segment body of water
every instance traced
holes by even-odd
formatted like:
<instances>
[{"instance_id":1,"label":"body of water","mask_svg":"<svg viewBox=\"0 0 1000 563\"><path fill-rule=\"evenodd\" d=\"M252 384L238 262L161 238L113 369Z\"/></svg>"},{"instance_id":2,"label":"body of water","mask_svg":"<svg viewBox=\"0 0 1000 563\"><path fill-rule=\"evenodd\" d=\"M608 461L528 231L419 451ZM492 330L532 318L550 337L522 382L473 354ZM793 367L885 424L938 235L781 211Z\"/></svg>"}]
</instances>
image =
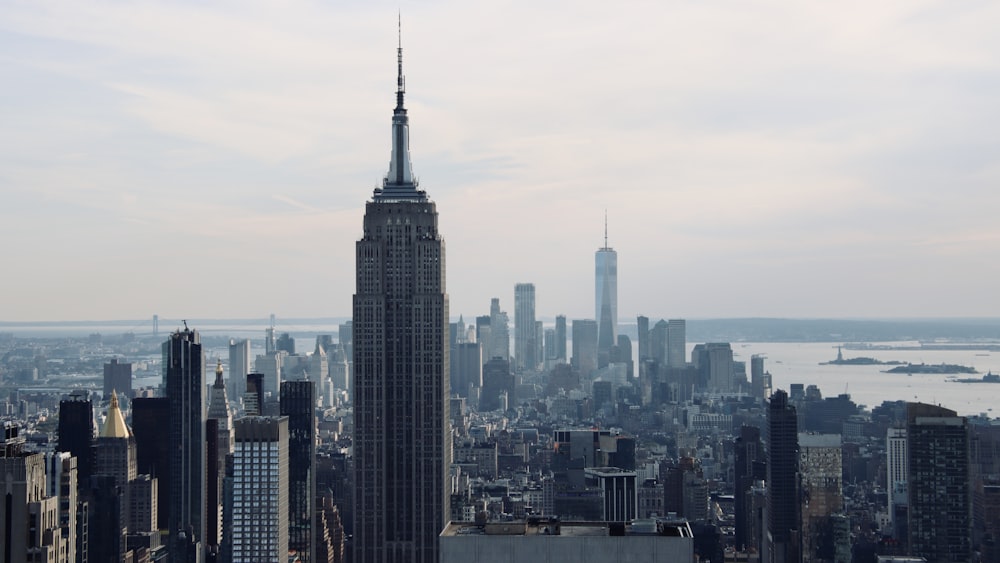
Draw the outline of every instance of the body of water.
<instances>
[{"instance_id":1,"label":"body of water","mask_svg":"<svg viewBox=\"0 0 1000 563\"><path fill-rule=\"evenodd\" d=\"M772 388L788 390L792 382L818 386L825 398L847 393L853 401L871 408L887 400L903 400L937 404L956 411L961 415L986 414L991 417L1000 415L1000 383L957 383L956 378L979 378L989 371L1000 374L1000 352L964 350L843 350L843 358L870 357L883 361L935 364L946 363L973 367L982 373L973 375L915 374L895 374L883 372L895 366L877 365L818 365L837 358L837 343L732 343L735 360L746 362L748 379L751 355L765 355L765 370L772 374ZM878 343L905 346L918 346L916 342ZM991 411L997 406L997 414Z\"/></svg>"}]
</instances>

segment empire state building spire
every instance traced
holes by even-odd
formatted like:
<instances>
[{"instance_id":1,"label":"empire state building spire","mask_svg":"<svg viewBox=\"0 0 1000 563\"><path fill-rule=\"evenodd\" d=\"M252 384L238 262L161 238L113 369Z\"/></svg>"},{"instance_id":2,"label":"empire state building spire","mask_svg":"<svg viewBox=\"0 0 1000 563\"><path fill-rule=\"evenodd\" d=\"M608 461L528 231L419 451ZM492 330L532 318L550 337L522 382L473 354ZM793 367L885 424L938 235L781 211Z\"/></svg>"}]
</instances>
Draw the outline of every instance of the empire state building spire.
<instances>
[{"instance_id":1,"label":"empire state building spire","mask_svg":"<svg viewBox=\"0 0 1000 563\"><path fill-rule=\"evenodd\" d=\"M404 106L405 84L402 62L401 29L400 23L399 41L397 51L397 62L398 68L396 100L392 121L392 149L388 173L384 179L382 188L376 188L374 196L375 201L400 200L426 200L426 193L417 190L418 183L413 174L409 150L408 125L407 111Z\"/></svg>"},{"instance_id":2,"label":"empire state building spire","mask_svg":"<svg viewBox=\"0 0 1000 563\"><path fill-rule=\"evenodd\" d=\"M437 205L418 189L410 168L407 140L407 116L403 104L404 82L400 47L397 102L393 117L393 149L389 172L382 187L375 190L373 199L365 204L363 236L356 244L356 291L353 297L353 379L350 386L354 397L354 561L358 563L437 563L439 559L439 536L447 521L451 492L450 364L448 360L449 319L445 269L445 244L438 230Z\"/></svg>"}]
</instances>

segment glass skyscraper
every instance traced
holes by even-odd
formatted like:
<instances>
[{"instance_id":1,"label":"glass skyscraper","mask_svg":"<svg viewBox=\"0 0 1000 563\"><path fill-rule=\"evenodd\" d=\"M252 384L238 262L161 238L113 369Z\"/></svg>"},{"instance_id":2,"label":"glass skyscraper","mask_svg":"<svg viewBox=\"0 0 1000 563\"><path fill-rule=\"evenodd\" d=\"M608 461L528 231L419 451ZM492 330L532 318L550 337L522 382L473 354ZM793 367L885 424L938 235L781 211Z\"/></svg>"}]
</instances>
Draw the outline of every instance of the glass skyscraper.
<instances>
[{"instance_id":1,"label":"glass skyscraper","mask_svg":"<svg viewBox=\"0 0 1000 563\"><path fill-rule=\"evenodd\" d=\"M607 224L605 219L605 233L604 246L596 251L595 256L595 316L598 326L598 351L599 363L602 367L609 362L611 348L616 344L617 338L617 252L608 246L607 235Z\"/></svg>"},{"instance_id":2,"label":"glass skyscraper","mask_svg":"<svg viewBox=\"0 0 1000 563\"><path fill-rule=\"evenodd\" d=\"M515 287L515 370L519 372L536 370L539 358L536 357L537 335L535 316L535 285L530 283L517 283Z\"/></svg>"}]
</instances>

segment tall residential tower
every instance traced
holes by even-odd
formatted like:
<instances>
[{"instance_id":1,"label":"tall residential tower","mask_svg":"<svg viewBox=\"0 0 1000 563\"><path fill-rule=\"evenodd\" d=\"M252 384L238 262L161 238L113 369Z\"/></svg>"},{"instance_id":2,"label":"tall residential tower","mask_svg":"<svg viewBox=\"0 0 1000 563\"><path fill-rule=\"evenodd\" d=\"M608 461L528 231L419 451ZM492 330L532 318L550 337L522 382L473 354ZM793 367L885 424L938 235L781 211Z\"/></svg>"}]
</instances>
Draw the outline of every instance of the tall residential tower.
<instances>
[{"instance_id":1,"label":"tall residential tower","mask_svg":"<svg viewBox=\"0 0 1000 563\"><path fill-rule=\"evenodd\" d=\"M924 403L907 403L906 447L908 479L908 538L909 552L928 561L943 562L970 561L972 556L971 525L972 510L969 459L969 432L967 419L949 409Z\"/></svg>"},{"instance_id":2,"label":"tall residential tower","mask_svg":"<svg viewBox=\"0 0 1000 563\"><path fill-rule=\"evenodd\" d=\"M230 533L222 538L227 543L225 551L231 561L289 561L288 483L289 479L289 433L287 417L263 417L249 416L234 421L234 452L230 459L227 478L230 482L231 491L226 512L231 515L227 524Z\"/></svg>"},{"instance_id":3,"label":"tall residential tower","mask_svg":"<svg viewBox=\"0 0 1000 563\"><path fill-rule=\"evenodd\" d=\"M401 46L398 50L398 83L392 123L392 151L388 174L366 206L362 239L356 243L357 276L353 307L355 503L354 560L360 563L393 562L434 563L438 560L438 535L444 526L449 504L448 470L451 454L448 393L450 388L448 347L449 335L448 297L445 291L445 255L435 204L419 186L412 172L408 144L408 118L404 103L404 84Z\"/></svg>"}]
</instances>

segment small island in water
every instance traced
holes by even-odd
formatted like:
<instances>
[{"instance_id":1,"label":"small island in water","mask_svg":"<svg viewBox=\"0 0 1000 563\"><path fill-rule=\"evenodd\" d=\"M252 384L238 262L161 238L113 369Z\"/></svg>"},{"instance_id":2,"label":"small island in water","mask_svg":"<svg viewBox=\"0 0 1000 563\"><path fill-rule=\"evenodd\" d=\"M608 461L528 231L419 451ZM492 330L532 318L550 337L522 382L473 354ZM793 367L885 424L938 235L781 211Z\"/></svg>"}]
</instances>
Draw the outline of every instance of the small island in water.
<instances>
[{"instance_id":1,"label":"small island in water","mask_svg":"<svg viewBox=\"0 0 1000 563\"><path fill-rule=\"evenodd\" d=\"M975 368L971 367L954 364L926 364L923 363L919 364L911 364L901 365L885 371L884 373L928 374L974 374L979 373Z\"/></svg>"},{"instance_id":2,"label":"small island in water","mask_svg":"<svg viewBox=\"0 0 1000 563\"><path fill-rule=\"evenodd\" d=\"M838 346L837 359L826 362L822 362L818 365L903 365L905 362L895 361L883 361L869 357L844 358L842 352L842 346Z\"/></svg>"}]
</instances>

